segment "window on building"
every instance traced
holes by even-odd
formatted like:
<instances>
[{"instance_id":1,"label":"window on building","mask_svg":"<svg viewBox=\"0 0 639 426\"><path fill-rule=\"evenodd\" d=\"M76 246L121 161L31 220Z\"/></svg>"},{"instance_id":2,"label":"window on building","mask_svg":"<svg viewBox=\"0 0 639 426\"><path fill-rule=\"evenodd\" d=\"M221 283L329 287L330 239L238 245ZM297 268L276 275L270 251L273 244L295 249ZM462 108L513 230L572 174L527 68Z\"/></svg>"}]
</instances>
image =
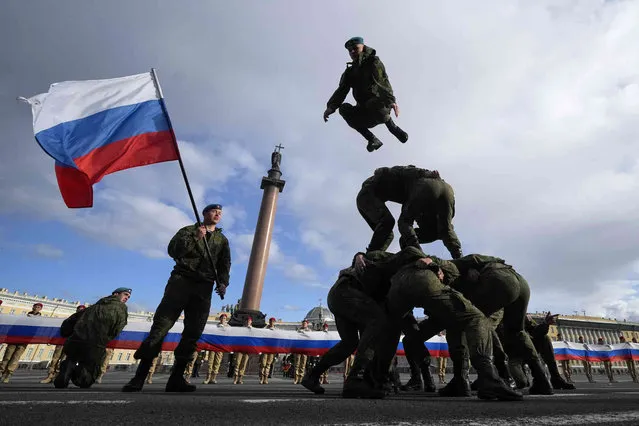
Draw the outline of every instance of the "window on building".
<instances>
[{"instance_id":1,"label":"window on building","mask_svg":"<svg viewBox=\"0 0 639 426\"><path fill-rule=\"evenodd\" d=\"M129 354L128 352L126 359L128 362L130 360L131 356L130 352Z\"/></svg>"},{"instance_id":2,"label":"window on building","mask_svg":"<svg viewBox=\"0 0 639 426\"><path fill-rule=\"evenodd\" d=\"M40 358L41 359L44 352L44 349L40 349L38 352L38 358Z\"/></svg>"},{"instance_id":3,"label":"window on building","mask_svg":"<svg viewBox=\"0 0 639 426\"><path fill-rule=\"evenodd\" d=\"M29 358L30 358L33 352L33 348L29 348L27 352L27 353L26 357Z\"/></svg>"},{"instance_id":4,"label":"window on building","mask_svg":"<svg viewBox=\"0 0 639 426\"><path fill-rule=\"evenodd\" d=\"M11 309L10 312L10 314L15 314L15 309Z\"/></svg>"},{"instance_id":5,"label":"window on building","mask_svg":"<svg viewBox=\"0 0 639 426\"><path fill-rule=\"evenodd\" d=\"M118 361L121 361L123 353L119 353L118 356Z\"/></svg>"},{"instance_id":6,"label":"window on building","mask_svg":"<svg viewBox=\"0 0 639 426\"><path fill-rule=\"evenodd\" d=\"M52 348L50 351L49 349L48 357L51 358L52 358L54 351Z\"/></svg>"}]
</instances>

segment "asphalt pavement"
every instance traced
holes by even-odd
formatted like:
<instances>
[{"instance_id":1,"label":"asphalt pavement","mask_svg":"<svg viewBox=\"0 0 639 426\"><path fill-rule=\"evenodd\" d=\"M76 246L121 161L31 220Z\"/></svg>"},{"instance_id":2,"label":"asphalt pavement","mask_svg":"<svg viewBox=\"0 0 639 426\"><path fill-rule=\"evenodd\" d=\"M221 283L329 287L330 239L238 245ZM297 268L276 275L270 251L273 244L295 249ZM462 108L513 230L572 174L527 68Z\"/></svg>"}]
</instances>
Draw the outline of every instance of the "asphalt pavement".
<instances>
[{"instance_id":1,"label":"asphalt pavement","mask_svg":"<svg viewBox=\"0 0 639 426\"><path fill-rule=\"evenodd\" d=\"M260 385L255 377L245 377L244 385L233 385L230 379L218 376L218 385L201 385L202 378L192 380L199 387L195 393L175 394L163 392L168 375L155 375L153 385L146 385L141 393L123 393L119 390L131 376L129 372L108 372L102 382L89 389L81 389L71 386L64 391L37 382L44 376L42 371L18 370L9 384L0 385L0 425L52 423L58 425L94 424L115 425L161 425L165 424L182 425L393 425L401 426L422 425L492 425L639 425L639 385L628 381L610 384L603 381L603 377L595 385L577 380L575 391L558 391L552 396L526 396L523 402L482 401L476 398L442 398L432 394L420 393L402 393L390 396L383 400L354 400L340 398L342 380L340 376L331 376L324 395L315 395L288 379L272 378L268 385ZM404 383L409 377L402 377Z\"/></svg>"}]
</instances>

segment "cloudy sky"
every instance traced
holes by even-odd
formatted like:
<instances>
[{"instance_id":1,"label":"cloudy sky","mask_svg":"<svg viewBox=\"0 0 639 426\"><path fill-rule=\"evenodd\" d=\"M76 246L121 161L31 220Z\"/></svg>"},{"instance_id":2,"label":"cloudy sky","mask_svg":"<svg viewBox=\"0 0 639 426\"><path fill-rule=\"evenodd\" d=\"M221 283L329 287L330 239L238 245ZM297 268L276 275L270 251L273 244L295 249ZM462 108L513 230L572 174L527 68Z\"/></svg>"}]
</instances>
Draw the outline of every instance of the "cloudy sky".
<instances>
[{"instance_id":1,"label":"cloudy sky","mask_svg":"<svg viewBox=\"0 0 639 426\"><path fill-rule=\"evenodd\" d=\"M639 139L639 1L523 1L501 0L432 2L330 1L321 2L123 1L66 0L62 2L5 0L0 18L0 231L0 287L89 302L121 285L133 286L133 309L155 310L173 263L165 249L175 230L194 221L177 163L166 163L112 174L96 185L93 209L67 210L59 194L51 160L34 142L30 108L14 99L47 91L51 82L111 78L157 69L198 205L219 201L226 206L222 225L232 247L231 285L225 302L215 296L212 311L240 297L261 197L260 180L269 168L274 144L284 144L282 168L287 185L281 195L262 305L264 313L295 321L324 299L338 272L368 242L372 233L356 210L355 198L361 183L378 167L410 163L439 172L456 190L456 228L465 252L502 256L527 278L533 290L529 311L549 310L566 314L585 310L589 315L638 319L639 247ZM325 124L321 115L348 59L343 41L355 35L363 36L385 63L402 112L397 122L411 135L407 145L399 144L383 126L373 129L385 146L373 153L366 152L364 140L336 114ZM448 256L440 241L422 247L428 253Z\"/></svg>"}]
</instances>

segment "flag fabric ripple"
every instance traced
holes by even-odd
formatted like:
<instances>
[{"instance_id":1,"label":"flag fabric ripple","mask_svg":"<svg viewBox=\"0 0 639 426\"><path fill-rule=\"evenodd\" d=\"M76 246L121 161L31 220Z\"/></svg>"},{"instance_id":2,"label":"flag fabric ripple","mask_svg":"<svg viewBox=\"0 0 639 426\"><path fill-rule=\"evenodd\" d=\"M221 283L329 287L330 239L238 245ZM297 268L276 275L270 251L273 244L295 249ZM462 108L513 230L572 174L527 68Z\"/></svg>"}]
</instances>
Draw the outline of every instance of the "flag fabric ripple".
<instances>
[{"instance_id":1,"label":"flag fabric ripple","mask_svg":"<svg viewBox=\"0 0 639 426\"><path fill-rule=\"evenodd\" d=\"M71 208L93 207L93 185L101 180L105 175L125 169L179 159L174 135L161 98L151 72L124 77L104 80L70 81L51 84L48 92L34 96L26 100L32 106L34 134L37 141L44 151L54 158L56 175L61 194L67 206Z\"/></svg>"}]
</instances>

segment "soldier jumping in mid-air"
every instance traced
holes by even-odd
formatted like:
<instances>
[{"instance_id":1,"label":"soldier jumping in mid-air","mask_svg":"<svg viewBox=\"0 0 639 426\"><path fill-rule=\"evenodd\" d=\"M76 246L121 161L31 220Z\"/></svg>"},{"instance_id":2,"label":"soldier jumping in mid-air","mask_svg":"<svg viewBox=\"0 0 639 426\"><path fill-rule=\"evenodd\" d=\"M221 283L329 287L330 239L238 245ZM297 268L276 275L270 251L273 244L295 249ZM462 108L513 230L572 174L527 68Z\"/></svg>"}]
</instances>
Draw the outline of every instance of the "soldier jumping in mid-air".
<instances>
[{"instance_id":1,"label":"soldier jumping in mid-air","mask_svg":"<svg viewBox=\"0 0 639 426\"><path fill-rule=\"evenodd\" d=\"M364 45L362 37L353 37L346 42L345 46L352 60L347 66L340 79L339 86L329 100L323 116L325 123L331 114L338 110L349 126L355 129L368 141L367 149L370 153L380 148L383 144L369 129L383 123L394 136L404 144L408 139L408 134L396 125L390 115L391 108L397 118L399 114L399 109L383 63L376 55L376 50ZM355 106L343 102L351 89L353 89L353 96L356 102Z\"/></svg>"}]
</instances>

